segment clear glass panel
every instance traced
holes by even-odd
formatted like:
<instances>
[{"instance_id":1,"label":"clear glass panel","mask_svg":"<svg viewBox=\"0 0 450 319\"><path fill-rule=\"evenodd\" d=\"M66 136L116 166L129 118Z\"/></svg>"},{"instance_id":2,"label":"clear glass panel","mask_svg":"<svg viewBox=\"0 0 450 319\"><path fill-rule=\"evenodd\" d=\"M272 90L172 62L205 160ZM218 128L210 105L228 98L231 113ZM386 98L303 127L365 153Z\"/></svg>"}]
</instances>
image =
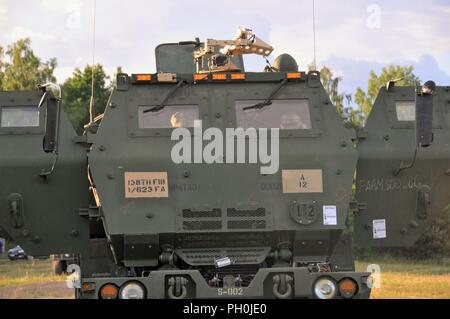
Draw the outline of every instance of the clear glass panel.
<instances>
[{"instance_id":1,"label":"clear glass panel","mask_svg":"<svg viewBox=\"0 0 450 319\"><path fill-rule=\"evenodd\" d=\"M189 127L194 127L194 120L199 120L199 111L197 105L173 105L169 106L165 106L162 110L155 112L148 112L144 113L144 111L150 109L155 106L140 106L138 111L139 113L139 128L166 128Z\"/></svg>"},{"instance_id":2,"label":"clear glass panel","mask_svg":"<svg viewBox=\"0 0 450 319\"><path fill-rule=\"evenodd\" d=\"M39 127L39 111L37 106L17 106L11 107L1 107L1 116L0 114L1 122L1 127Z\"/></svg>"},{"instance_id":3,"label":"clear glass panel","mask_svg":"<svg viewBox=\"0 0 450 319\"><path fill-rule=\"evenodd\" d=\"M415 121L415 102L413 101L397 101L396 104L396 108L397 120L400 121Z\"/></svg>"},{"instance_id":4,"label":"clear glass panel","mask_svg":"<svg viewBox=\"0 0 450 319\"><path fill-rule=\"evenodd\" d=\"M256 128L278 128L284 130L304 130L311 129L311 125L309 101L305 99L300 100L272 100L272 104L259 109L242 110L243 108L261 102L261 101L250 100L242 101L236 101L237 126L246 129L251 127Z\"/></svg>"}]
</instances>

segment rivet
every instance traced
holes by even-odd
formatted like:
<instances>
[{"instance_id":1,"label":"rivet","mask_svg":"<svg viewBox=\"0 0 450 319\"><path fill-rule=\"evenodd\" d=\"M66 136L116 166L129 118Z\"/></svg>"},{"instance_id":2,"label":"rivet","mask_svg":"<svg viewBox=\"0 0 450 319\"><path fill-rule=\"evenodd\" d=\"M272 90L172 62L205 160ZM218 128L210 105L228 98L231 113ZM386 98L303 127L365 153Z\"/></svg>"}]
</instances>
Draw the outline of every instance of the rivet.
<instances>
[{"instance_id":1,"label":"rivet","mask_svg":"<svg viewBox=\"0 0 450 319\"><path fill-rule=\"evenodd\" d=\"M105 146L101 145L98 147L98 150L102 152L105 151L106 147L105 149Z\"/></svg>"},{"instance_id":2,"label":"rivet","mask_svg":"<svg viewBox=\"0 0 450 319\"><path fill-rule=\"evenodd\" d=\"M35 235L34 237L33 235L32 241L36 243L39 243L41 240L39 236Z\"/></svg>"},{"instance_id":3,"label":"rivet","mask_svg":"<svg viewBox=\"0 0 450 319\"><path fill-rule=\"evenodd\" d=\"M215 116L217 119L221 118L221 114L220 113L216 113Z\"/></svg>"},{"instance_id":4,"label":"rivet","mask_svg":"<svg viewBox=\"0 0 450 319\"><path fill-rule=\"evenodd\" d=\"M74 237L78 237L79 235L79 231L75 229L71 231L71 235Z\"/></svg>"},{"instance_id":5,"label":"rivet","mask_svg":"<svg viewBox=\"0 0 450 319\"><path fill-rule=\"evenodd\" d=\"M411 221L409 224L410 227L413 228L418 228L419 224L415 221Z\"/></svg>"},{"instance_id":6,"label":"rivet","mask_svg":"<svg viewBox=\"0 0 450 319\"><path fill-rule=\"evenodd\" d=\"M109 180L113 180L114 179L114 175L112 174L108 174L107 177Z\"/></svg>"},{"instance_id":7,"label":"rivet","mask_svg":"<svg viewBox=\"0 0 450 319\"><path fill-rule=\"evenodd\" d=\"M401 228L400 231L401 234L406 234L407 233L407 229L405 228Z\"/></svg>"},{"instance_id":8,"label":"rivet","mask_svg":"<svg viewBox=\"0 0 450 319\"><path fill-rule=\"evenodd\" d=\"M343 171L341 169L337 169L336 171L336 175L341 175Z\"/></svg>"},{"instance_id":9,"label":"rivet","mask_svg":"<svg viewBox=\"0 0 450 319\"><path fill-rule=\"evenodd\" d=\"M24 237L28 237L30 235L30 231L27 229L23 229L22 232L22 236Z\"/></svg>"},{"instance_id":10,"label":"rivet","mask_svg":"<svg viewBox=\"0 0 450 319\"><path fill-rule=\"evenodd\" d=\"M383 136L384 140L388 141L390 139L390 135L385 135Z\"/></svg>"},{"instance_id":11,"label":"rivet","mask_svg":"<svg viewBox=\"0 0 450 319\"><path fill-rule=\"evenodd\" d=\"M186 178L188 178L190 175L191 174L187 171L183 173L183 176Z\"/></svg>"},{"instance_id":12,"label":"rivet","mask_svg":"<svg viewBox=\"0 0 450 319\"><path fill-rule=\"evenodd\" d=\"M347 142L346 141L342 141L340 145L342 146L340 147L346 147L347 146Z\"/></svg>"},{"instance_id":13,"label":"rivet","mask_svg":"<svg viewBox=\"0 0 450 319\"><path fill-rule=\"evenodd\" d=\"M149 212L148 213L147 212L145 216L149 219L153 218L153 214Z\"/></svg>"}]
</instances>

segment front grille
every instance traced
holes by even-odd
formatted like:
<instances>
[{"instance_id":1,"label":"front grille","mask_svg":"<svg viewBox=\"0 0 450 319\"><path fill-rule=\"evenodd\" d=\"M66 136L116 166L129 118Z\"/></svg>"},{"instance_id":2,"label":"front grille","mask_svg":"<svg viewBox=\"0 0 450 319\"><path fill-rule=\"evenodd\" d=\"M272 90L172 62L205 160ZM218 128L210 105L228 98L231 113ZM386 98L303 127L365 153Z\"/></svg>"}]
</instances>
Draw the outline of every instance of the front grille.
<instances>
[{"instance_id":1,"label":"front grille","mask_svg":"<svg viewBox=\"0 0 450 319\"><path fill-rule=\"evenodd\" d=\"M194 232L199 231L224 230L234 230L238 231L253 230L261 230L270 228L273 222L269 217L272 216L267 213L265 208L245 208L241 209L235 208L226 208L226 214L222 214L222 208L204 209L187 209L182 209L182 212L177 219L178 229L184 231Z\"/></svg>"},{"instance_id":2,"label":"front grille","mask_svg":"<svg viewBox=\"0 0 450 319\"><path fill-rule=\"evenodd\" d=\"M175 253L187 263L194 266L205 265L214 265L214 261L219 258L229 257L235 264L259 264L263 262L267 256L270 250L270 247L242 247L238 248L225 248L203 249L176 249Z\"/></svg>"},{"instance_id":3,"label":"front grille","mask_svg":"<svg viewBox=\"0 0 450 319\"><path fill-rule=\"evenodd\" d=\"M222 213L220 208L215 208L211 210L198 211L196 210L187 209L183 209L183 217L186 218L212 218L221 217Z\"/></svg>"},{"instance_id":4,"label":"front grille","mask_svg":"<svg viewBox=\"0 0 450 319\"><path fill-rule=\"evenodd\" d=\"M262 229L266 228L266 221L264 220L231 220L233 221L228 221L228 229Z\"/></svg>"},{"instance_id":5,"label":"front grille","mask_svg":"<svg viewBox=\"0 0 450 319\"><path fill-rule=\"evenodd\" d=\"M183 224L183 229L186 230L217 230L222 228L222 222L220 221L184 221Z\"/></svg>"},{"instance_id":6,"label":"front grille","mask_svg":"<svg viewBox=\"0 0 450 319\"><path fill-rule=\"evenodd\" d=\"M230 217L263 217L267 214L266 213L264 208L251 209L243 210L239 210L235 208L228 208L227 211L227 216Z\"/></svg>"}]
</instances>

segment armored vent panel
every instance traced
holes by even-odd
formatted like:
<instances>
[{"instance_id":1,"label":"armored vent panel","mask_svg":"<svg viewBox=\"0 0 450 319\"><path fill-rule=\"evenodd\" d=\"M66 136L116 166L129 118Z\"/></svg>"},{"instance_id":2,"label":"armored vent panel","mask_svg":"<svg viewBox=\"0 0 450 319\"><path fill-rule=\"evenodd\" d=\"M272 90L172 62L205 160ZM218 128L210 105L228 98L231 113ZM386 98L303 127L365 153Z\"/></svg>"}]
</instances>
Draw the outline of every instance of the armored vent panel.
<instances>
[{"instance_id":1,"label":"armored vent panel","mask_svg":"<svg viewBox=\"0 0 450 319\"><path fill-rule=\"evenodd\" d=\"M176 249L174 252L188 264L193 266L208 265L214 265L214 261L217 259L227 257L231 259L236 264L260 264L265 260L270 251L270 247L243 247L239 248L225 248L203 249Z\"/></svg>"},{"instance_id":2,"label":"armored vent panel","mask_svg":"<svg viewBox=\"0 0 450 319\"><path fill-rule=\"evenodd\" d=\"M239 231L254 230L262 230L270 228L274 222L270 218L265 208L252 208L248 209L226 208L226 215L222 213L222 209L218 208L214 208L212 209L182 209L182 211L177 218L178 230L180 231L197 232L205 232L213 230L220 230L224 231L231 230Z\"/></svg>"}]
</instances>

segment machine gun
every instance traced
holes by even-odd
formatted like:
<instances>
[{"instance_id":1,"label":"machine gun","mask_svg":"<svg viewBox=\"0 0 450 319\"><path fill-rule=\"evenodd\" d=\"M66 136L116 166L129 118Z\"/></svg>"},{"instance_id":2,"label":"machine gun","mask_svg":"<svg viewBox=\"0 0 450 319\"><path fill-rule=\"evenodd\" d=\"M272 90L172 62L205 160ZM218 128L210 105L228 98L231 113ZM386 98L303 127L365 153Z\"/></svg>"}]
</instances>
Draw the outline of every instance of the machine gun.
<instances>
[{"instance_id":1,"label":"machine gun","mask_svg":"<svg viewBox=\"0 0 450 319\"><path fill-rule=\"evenodd\" d=\"M241 70L231 61L230 57L232 56L248 54L255 54L263 56L265 58L273 52L274 48L256 36L251 29L241 27L233 40L223 40L207 39L202 46L198 43L193 55L197 73L216 72L239 71ZM207 57L207 69L204 69L204 57ZM219 52L221 53L217 53L217 48L220 47Z\"/></svg>"}]
</instances>

